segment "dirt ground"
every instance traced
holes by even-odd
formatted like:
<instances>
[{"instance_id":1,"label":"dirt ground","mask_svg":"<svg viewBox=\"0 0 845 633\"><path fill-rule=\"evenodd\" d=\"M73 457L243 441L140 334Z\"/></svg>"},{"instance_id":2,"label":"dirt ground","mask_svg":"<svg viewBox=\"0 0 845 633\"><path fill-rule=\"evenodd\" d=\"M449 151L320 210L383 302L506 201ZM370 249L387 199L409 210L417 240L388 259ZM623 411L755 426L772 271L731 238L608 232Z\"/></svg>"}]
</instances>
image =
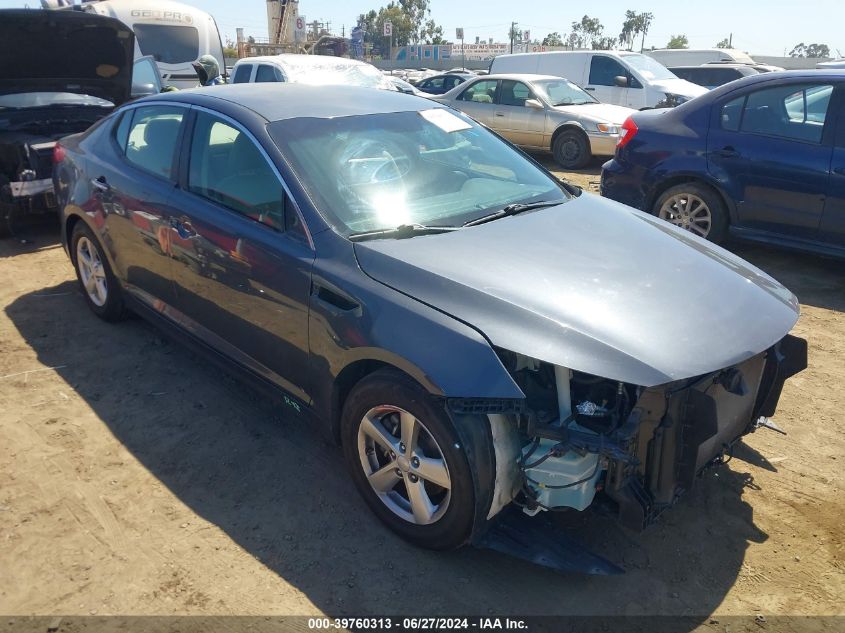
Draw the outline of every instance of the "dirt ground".
<instances>
[{"instance_id":1,"label":"dirt ground","mask_svg":"<svg viewBox=\"0 0 845 633\"><path fill-rule=\"evenodd\" d=\"M324 444L315 430L285 417L286 413L138 319L112 326L97 320L86 308L54 229L28 230L29 243L3 239L0 248L0 614L538 614L693 615L707 623L711 615L845 615L845 564L843 542L845 507L845 263L742 244L730 247L789 286L802 301L802 316L794 332L810 341L810 368L787 383L775 420L789 435L760 431L746 438L729 465L708 473L688 497L643 534L628 533L608 520L587 514L561 527L628 571L624 576L594 577L555 573L484 550L435 553L416 549L388 533L366 509L345 473L339 449ZM570 177L585 186L598 180L598 165Z\"/></svg>"}]
</instances>

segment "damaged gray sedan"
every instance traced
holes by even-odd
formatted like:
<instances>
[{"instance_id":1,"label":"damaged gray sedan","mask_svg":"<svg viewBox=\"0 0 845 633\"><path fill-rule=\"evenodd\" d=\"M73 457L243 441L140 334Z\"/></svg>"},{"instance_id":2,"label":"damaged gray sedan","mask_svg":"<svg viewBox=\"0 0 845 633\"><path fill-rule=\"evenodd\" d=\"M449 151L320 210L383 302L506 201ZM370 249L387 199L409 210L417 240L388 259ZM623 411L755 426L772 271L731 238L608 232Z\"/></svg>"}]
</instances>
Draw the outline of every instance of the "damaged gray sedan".
<instances>
[{"instance_id":1,"label":"damaged gray sedan","mask_svg":"<svg viewBox=\"0 0 845 633\"><path fill-rule=\"evenodd\" d=\"M357 88L250 84L148 98L124 107L87 133L62 141L63 159L56 168L65 243L90 307L101 318L117 321L128 308L168 328L278 394L291 412L312 421L342 446L352 478L367 504L390 529L418 545L441 550L479 542L506 506L531 515L551 510L583 511L600 502L627 525L641 530L681 497L705 467L724 458L739 439L774 414L784 381L806 366L806 343L788 334L799 316L796 298L772 278L728 252L658 219L562 183L526 156L464 115L417 97Z\"/></svg>"}]
</instances>

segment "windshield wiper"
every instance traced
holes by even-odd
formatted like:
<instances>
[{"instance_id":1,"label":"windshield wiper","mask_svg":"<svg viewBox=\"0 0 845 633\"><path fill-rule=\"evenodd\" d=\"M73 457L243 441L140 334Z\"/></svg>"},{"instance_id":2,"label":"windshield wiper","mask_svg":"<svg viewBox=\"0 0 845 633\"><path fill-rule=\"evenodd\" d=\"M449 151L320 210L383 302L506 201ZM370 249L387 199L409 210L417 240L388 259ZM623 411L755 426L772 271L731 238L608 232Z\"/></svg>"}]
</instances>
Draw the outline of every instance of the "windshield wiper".
<instances>
[{"instance_id":1,"label":"windshield wiper","mask_svg":"<svg viewBox=\"0 0 845 633\"><path fill-rule=\"evenodd\" d=\"M455 231L463 227L445 226L430 226L418 224L404 224L394 228L355 233L348 236L351 241L362 241L382 238L405 239L422 235L427 235Z\"/></svg>"},{"instance_id":2,"label":"windshield wiper","mask_svg":"<svg viewBox=\"0 0 845 633\"><path fill-rule=\"evenodd\" d=\"M526 211L554 206L556 206L567 200L563 199L550 201L541 201L530 203L518 203L510 204L495 212L485 216L464 223L464 227L476 226L502 218L518 214Z\"/></svg>"}]
</instances>

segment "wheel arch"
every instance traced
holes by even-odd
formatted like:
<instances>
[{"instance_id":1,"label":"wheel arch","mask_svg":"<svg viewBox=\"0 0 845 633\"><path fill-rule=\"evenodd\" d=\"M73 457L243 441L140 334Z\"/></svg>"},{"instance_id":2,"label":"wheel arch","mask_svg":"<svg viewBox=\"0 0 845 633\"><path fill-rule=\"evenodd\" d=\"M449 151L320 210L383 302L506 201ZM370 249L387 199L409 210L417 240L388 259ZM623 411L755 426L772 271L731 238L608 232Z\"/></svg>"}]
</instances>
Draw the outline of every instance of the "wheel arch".
<instances>
[{"instance_id":1,"label":"wheel arch","mask_svg":"<svg viewBox=\"0 0 845 633\"><path fill-rule=\"evenodd\" d=\"M331 438L339 445L341 441L341 421L343 408L349 395L357 384L366 377L382 369L394 369L413 379L410 375L390 363L372 358L355 360L345 366L335 378L332 386L331 399L331 413L330 428Z\"/></svg>"},{"instance_id":2,"label":"wheel arch","mask_svg":"<svg viewBox=\"0 0 845 633\"><path fill-rule=\"evenodd\" d=\"M729 224L733 224L736 219L736 208L732 198L726 195L723 189L710 179L702 177L700 174L677 174L660 181L652 190L643 209L646 213L653 214L653 207L657 200L669 189L679 184L691 183L709 188L720 198L728 212L728 218Z\"/></svg>"},{"instance_id":3,"label":"wheel arch","mask_svg":"<svg viewBox=\"0 0 845 633\"><path fill-rule=\"evenodd\" d=\"M83 218L77 214L73 213L68 215L64 222L63 231L64 243L67 253L70 258L72 263L75 265L75 254L72 247L71 240L74 228L80 222L84 222Z\"/></svg>"},{"instance_id":4,"label":"wheel arch","mask_svg":"<svg viewBox=\"0 0 845 633\"><path fill-rule=\"evenodd\" d=\"M569 131L575 131L581 134L587 142L590 148L589 136L583 126L579 123L575 121L566 121L558 125L552 134L550 142L550 150L553 150L557 138L563 133Z\"/></svg>"}]
</instances>

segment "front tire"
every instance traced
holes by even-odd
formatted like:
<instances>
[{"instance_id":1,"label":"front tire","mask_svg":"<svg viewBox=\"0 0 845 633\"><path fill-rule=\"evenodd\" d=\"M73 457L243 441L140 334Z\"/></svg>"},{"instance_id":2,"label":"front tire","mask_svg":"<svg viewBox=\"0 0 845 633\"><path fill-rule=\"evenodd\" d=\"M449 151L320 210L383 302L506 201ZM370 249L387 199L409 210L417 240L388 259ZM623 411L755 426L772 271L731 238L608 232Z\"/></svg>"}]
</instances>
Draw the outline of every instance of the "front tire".
<instances>
[{"instance_id":1,"label":"front tire","mask_svg":"<svg viewBox=\"0 0 845 633\"><path fill-rule=\"evenodd\" d=\"M714 190L704 185L694 182L686 182L669 188L658 198L652 210L652 214L692 233L716 243L721 243L726 237L728 226L728 217L724 202Z\"/></svg>"},{"instance_id":2,"label":"front tire","mask_svg":"<svg viewBox=\"0 0 845 633\"><path fill-rule=\"evenodd\" d=\"M99 241L88 226L80 221L74 226L71 237L71 247L72 259L83 296L90 309L101 319L111 322L122 320L127 315L119 286Z\"/></svg>"},{"instance_id":3,"label":"front tire","mask_svg":"<svg viewBox=\"0 0 845 633\"><path fill-rule=\"evenodd\" d=\"M576 130L566 130L557 135L553 144L552 150L555 161L562 167L568 169L580 169L586 166L592 158L589 142L585 134Z\"/></svg>"},{"instance_id":4,"label":"front tire","mask_svg":"<svg viewBox=\"0 0 845 633\"><path fill-rule=\"evenodd\" d=\"M391 530L417 546L438 550L454 549L466 543L471 536L477 503L469 462L453 425L444 408L421 387L408 377L394 370L380 370L366 377L354 387L344 406L341 431L344 455L356 486L370 508Z\"/></svg>"}]
</instances>

